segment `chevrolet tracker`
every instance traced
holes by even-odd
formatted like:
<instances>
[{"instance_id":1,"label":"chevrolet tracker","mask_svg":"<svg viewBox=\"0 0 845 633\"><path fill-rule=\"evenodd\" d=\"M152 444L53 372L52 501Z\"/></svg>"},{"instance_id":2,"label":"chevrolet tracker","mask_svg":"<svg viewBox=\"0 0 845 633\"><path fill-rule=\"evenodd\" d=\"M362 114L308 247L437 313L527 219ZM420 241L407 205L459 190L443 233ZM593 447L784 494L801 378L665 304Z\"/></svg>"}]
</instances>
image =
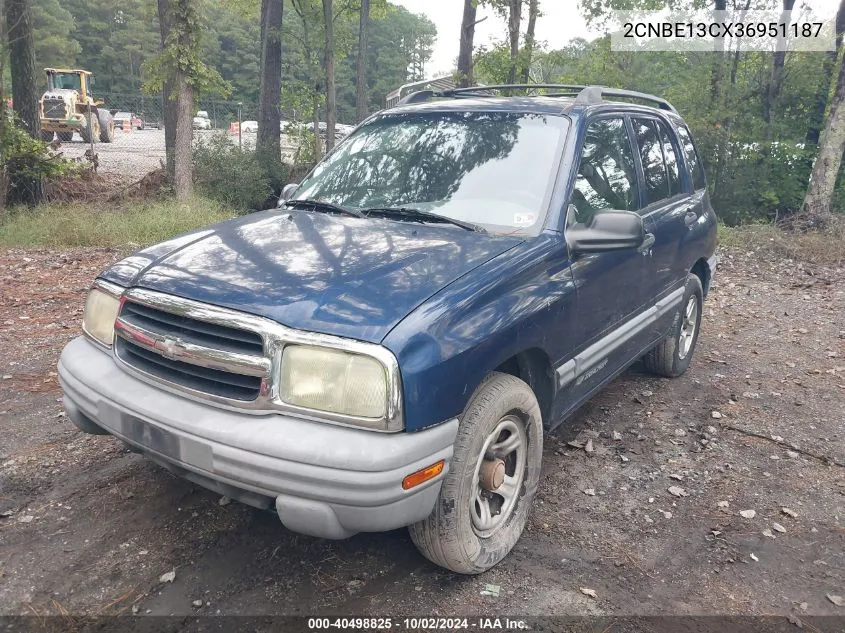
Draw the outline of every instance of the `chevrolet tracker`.
<instances>
[{"instance_id":1,"label":"chevrolet tracker","mask_svg":"<svg viewBox=\"0 0 845 633\"><path fill-rule=\"evenodd\" d=\"M593 86L530 86L544 95L523 96L526 86L496 86L417 93L366 120L299 184L286 186L279 208L234 219L146 248L111 266L96 279L85 304L83 335L67 344L58 366L68 416L83 432L112 434L164 467L197 484L256 507L273 510L289 530L332 539L408 526L413 542L429 560L459 573L480 573L502 560L521 536L540 480L543 436L635 360L659 375L674 377L686 372L696 345L704 300L715 270L716 219L708 197L702 165L688 127L667 101L650 95Z\"/></svg>"}]
</instances>

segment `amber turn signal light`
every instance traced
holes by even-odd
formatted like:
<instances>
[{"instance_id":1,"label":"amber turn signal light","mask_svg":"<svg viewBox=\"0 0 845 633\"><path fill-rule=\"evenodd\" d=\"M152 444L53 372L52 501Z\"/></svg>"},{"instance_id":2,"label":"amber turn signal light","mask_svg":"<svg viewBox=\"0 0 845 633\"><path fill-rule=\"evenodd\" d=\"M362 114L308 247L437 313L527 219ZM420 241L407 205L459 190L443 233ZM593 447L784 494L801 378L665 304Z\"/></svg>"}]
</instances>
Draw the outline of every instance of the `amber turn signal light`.
<instances>
[{"instance_id":1,"label":"amber turn signal light","mask_svg":"<svg viewBox=\"0 0 845 633\"><path fill-rule=\"evenodd\" d=\"M433 464L411 474L405 477L402 483L403 489L408 490L421 484L441 474L445 466L445 460L441 460Z\"/></svg>"}]
</instances>

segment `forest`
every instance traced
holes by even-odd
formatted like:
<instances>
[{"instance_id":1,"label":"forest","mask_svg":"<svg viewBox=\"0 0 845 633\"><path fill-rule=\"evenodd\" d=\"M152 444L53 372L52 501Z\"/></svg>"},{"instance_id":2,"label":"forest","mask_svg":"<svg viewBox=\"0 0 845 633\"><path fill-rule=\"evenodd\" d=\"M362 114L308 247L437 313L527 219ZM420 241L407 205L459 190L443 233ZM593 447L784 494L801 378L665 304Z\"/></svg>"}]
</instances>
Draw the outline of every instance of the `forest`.
<instances>
[{"instance_id":1,"label":"forest","mask_svg":"<svg viewBox=\"0 0 845 633\"><path fill-rule=\"evenodd\" d=\"M278 64L278 118L351 124L384 107L386 94L404 83L430 77L427 66L439 38L433 22L385 0L125 0L118 5L107 0L3 0L7 5L24 4L30 12L36 66L79 66L95 72L97 94L159 115L169 74L161 17L163 4L185 8L191 35L190 50L178 49L187 62L192 104L243 104L245 118L261 120L262 63ZM843 116L834 111L844 83L842 44L845 0L840 4L836 22L836 51L771 53L736 49L719 52L612 52L609 35L590 41L576 38L557 50L535 37L537 22L544 20L543 4L552 0L463 0L461 39L454 74L458 84L512 82L597 84L657 94L670 100L690 124L703 154L711 195L722 219L729 224L782 220L807 207L808 184L814 167L826 173L824 213L845 209L845 185L841 176L842 134L835 128L823 166L818 160L825 128ZM665 4L649 0L581 0L577 8L592 27L606 25L612 10L620 8L651 8ZM475 43L473 35L479 9L491 9L501 35L495 42ZM792 9L796 0L756 0L753 8ZM751 0L715 0L714 8L749 8ZM2 62L3 94L10 93L10 63ZM673 0L672 6L692 9L708 4L697 0ZM267 27L267 17L276 20L277 27ZM275 93L273 82L264 88Z\"/></svg>"}]
</instances>

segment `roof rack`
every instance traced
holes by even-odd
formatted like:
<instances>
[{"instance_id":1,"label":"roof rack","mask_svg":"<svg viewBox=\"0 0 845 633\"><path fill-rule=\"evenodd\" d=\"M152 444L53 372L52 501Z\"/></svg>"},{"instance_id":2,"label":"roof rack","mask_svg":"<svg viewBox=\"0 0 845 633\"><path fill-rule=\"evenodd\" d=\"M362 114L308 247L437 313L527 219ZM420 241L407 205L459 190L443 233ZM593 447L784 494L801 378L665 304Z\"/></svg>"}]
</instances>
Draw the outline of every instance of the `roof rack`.
<instances>
[{"instance_id":1,"label":"roof rack","mask_svg":"<svg viewBox=\"0 0 845 633\"><path fill-rule=\"evenodd\" d=\"M398 105L424 102L436 97L471 98L495 96L495 93L512 92L517 90L534 91L544 90L553 92L547 92L541 96L556 97L575 97L575 103L583 105L593 105L607 101L606 96L609 100L624 99L649 102L664 110L677 113L676 109L665 99L645 93L621 89L616 89L595 85L553 84L502 84L487 86L476 86L443 90L441 91L425 90L412 93L400 100Z\"/></svg>"}]
</instances>

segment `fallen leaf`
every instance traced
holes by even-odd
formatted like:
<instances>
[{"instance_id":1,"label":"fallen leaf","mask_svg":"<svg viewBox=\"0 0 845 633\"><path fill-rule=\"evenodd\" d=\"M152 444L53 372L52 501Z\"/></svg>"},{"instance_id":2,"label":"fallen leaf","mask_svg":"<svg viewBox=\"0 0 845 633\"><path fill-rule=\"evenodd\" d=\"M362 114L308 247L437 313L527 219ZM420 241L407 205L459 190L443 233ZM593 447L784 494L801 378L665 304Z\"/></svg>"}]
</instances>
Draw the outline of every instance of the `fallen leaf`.
<instances>
[{"instance_id":1,"label":"fallen leaf","mask_svg":"<svg viewBox=\"0 0 845 633\"><path fill-rule=\"evenodd\" d=\"M176 575L175 570L171 571L161 575L158 582L165 583L173 583L175 579Z\"/></svg>"},{"instance_id":2,"label":"fallen leaf","mask_svg":"<svg viewBox=\"0 0 845 633\"><path fill-rule=\"evenodd\" d=\"M672 486L667 489L670 494L676 497L684 497L689 496L687 492L684 488L677 486Z\"/></svg>"},{"instance_id":3,"label":"fallen leaf","mask_svg":"<svg viewBox=\"0 0 845 633\"><path fill-rule=\"evenodd\" d=\"M597 594L595 590L588 588L581 587L580 590L581 593L594 599L597 599Z\"/></svg>"},{"instance_id":4,"label":"fallen leaf","mask_svg":"<svg viewBox=\"0 0 845 633\"><path fill-rule=\"evenodd\" d=\"M747 509L749 510L743 510L739 512L740 516L747 519L753 519L756 515L756 511L752 509Z\"/></svg>"},{"instance_id":5,"label":"fallen leaf","mask_svg":"<svg viewBox=\"0 0 845 633\"><path fill-rule=\"evenodd\" d=\"M831 594L826 594L827 599L836 606L840 607L845 606L845 600L842 596Z\"/></svg>"}]
</instances>

